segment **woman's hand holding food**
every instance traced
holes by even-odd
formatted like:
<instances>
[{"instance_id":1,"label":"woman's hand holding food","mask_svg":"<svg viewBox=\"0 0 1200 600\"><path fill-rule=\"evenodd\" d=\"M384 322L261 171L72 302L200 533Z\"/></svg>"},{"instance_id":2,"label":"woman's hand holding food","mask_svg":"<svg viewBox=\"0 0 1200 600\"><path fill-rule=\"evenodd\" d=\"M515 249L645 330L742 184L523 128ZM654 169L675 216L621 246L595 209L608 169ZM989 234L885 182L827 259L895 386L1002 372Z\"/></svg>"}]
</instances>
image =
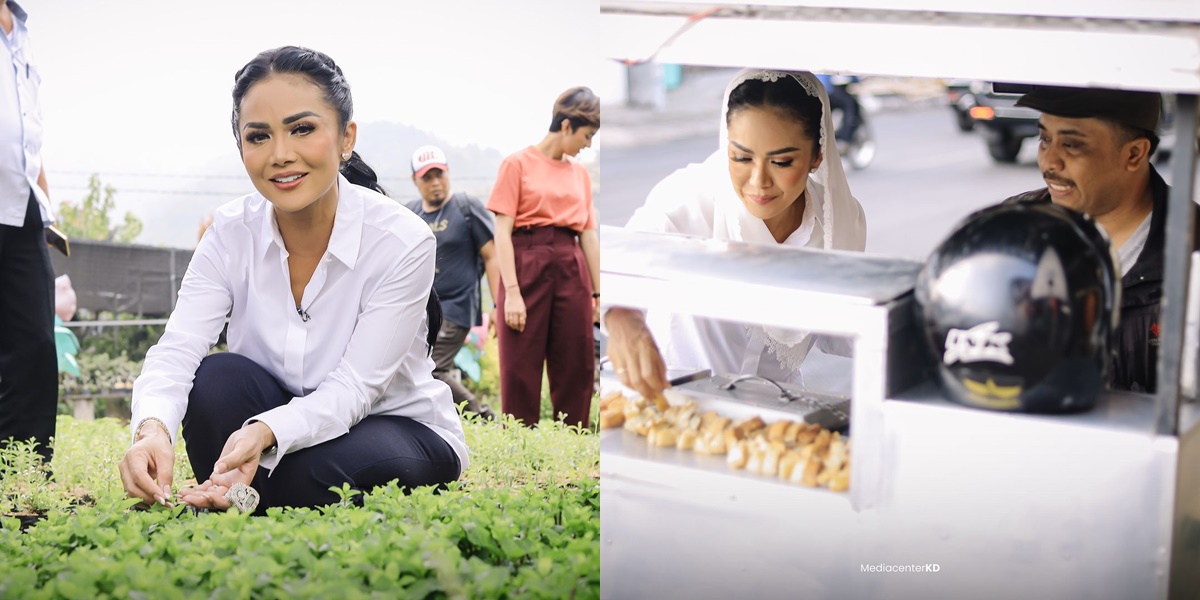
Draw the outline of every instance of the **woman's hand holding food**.
<instances>
[{"instance_id":1,"label":"woman's hand holding food","mask_svg":"<svg viewBox=\"0 0 1200 600\"><path fill-rule=\"evenodd\" d=\"M610 308L605 315L605 322L608 332L608 354L615 371L622 384L636 391L647 399L657 398L668 385L665 363L641 312L624 308Z\"/></svg>"},{"instance_id":2,"label":"woman's hand holding food","mask_svg":"<svg viewBox=\"0 0 1200 600\"><path fill-rule=\"evenodd\" d=\"M237 483L250 485L258 468L260 456L265 450L275 445L276 441L273 433L267 425L261 422L254 422L236 431L228 438L209 478L198 486L184 490L180 494L181 501L195 507L225 510L232 506L226 495L230 487Z\"/></svg>"}]
</instances>

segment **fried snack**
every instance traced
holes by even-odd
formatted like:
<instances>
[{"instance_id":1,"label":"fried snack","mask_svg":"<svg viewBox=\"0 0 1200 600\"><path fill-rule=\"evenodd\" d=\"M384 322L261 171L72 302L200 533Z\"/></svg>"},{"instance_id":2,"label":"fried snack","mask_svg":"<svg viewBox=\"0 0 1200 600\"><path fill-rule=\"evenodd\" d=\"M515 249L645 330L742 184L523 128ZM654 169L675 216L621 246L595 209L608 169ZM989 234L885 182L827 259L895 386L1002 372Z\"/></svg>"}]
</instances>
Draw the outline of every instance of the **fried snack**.
<instances>
[{"instance_id":1,"label":"fried snack","mask_svg":"<svg viewBox=\"0 0 1200 600\"><path fill-rule=\"evenodd\" d=\"M800 484L810 487L816 487L817 483L817 478L821 468L821 461L815 457L806 461L800 480ZM793 476L796 476L794 471Z\"/></svg>"},{"instance_id":2,"label":"fried snack","mask_svg":"<svg viewBox=\"0 0 1200 600\"><path fill-rule=\"evenodd\" d=\"M632 417L640 413L646 406L645 400L639 397L631 400L627 398L623 411L627 421Z\"/></svg>"},{"instance_id":3,"label":"fried snack","mask_svg":"<svg viewBox=\"0 0 1200 600\"><path fill-rule=\"evenodd\" d=\"M752 434L767 426L760 416L756 415L742 420L733 424L733 428L741 431L741 439L748 437Z\"/></svg>"},{"instance_id":4,"label":"fried snack","mask_svg":"<svg viewBox=\"0 0 1200 600\"><path fill-rule=\"evenodd\" d=\"M619 402L620 404L620 410L622 410L626 399L623 393L619 389L601 398L599 405L601 411L609 410L615 404Z\"/></svg>"},{"instance_id":5,"label":"fried snack","mask_svg":"<svg viewBox=\"0 0 1200 600\"><path fill-rule=\"evenodd\" d=\"M829 448L825 458L824 465L825 469L835 473L841 469L847 458L847 451L845 442L841 439L840 434L835 432L831 437Z\"/></svg>"},{"instance_id":6,"label":"fried snack","mask_svg":"<svg viewBox=\"0 0 1200 600\"><path fill-rule=\"evenodd\" d=\"M607 429L621 427L625 422L625 417L624 412L615 410L600 411L600 420L599 425L601 429Z\"/></svg>"},{"instance_id":7,"label":"fried snack","mask_svg":"<svg viewBox=\"0 0 1200 600\"><path fill-rule=\"evenodd\" d=\"M695 446L698 438L698 434L695 430L689 429L680 430L676 444L677 449L684 450L692 450Z\"/></svg>"},{"instance_id":8,"label":"fried snack","mask_svg":"<svg viewBox=\"0 0 1200 600\"><path fill-rule=\"evenodd\" d=\"M814 448L813 452L815 456L823 456L826 449L827 449L832 438L831 431L822 429L817 436L813 443Z\"/></svg>"},{"instance_id":9,"label":"fried snack","mask_svg":"<svg viewBox=\"0 0 1200 600\"><path fill-rule=\"evenodd\" d=\"M782 456L787 450L785 445L781 442L770 442L764 437L760 437L758 447L760 450L760 464L758 472L762 476L775 477L778 473L780 460Z\"/></svg>"},{"instance_id":10,"label":"fried snack","mask_svg":"<svg viewBox=\"0 0 1200 600\"><path fill-rule=\"evenodd\" d=\"M702 454L721 455L726 453L728 448L724 432L713 430L699 433L694 451Z\"/></svg>"},{"instance_id":11,"label":"fried snack","mask_svg":"<svg viewBox=\"0 0 1200 600\"><path fill-rule=\"evenodd\" d=\"M810 461L810 459L802 456L798 453L796 453L796 462L788 478L788 481L796 484L802 483L805 472Z\"/></svg>"},{"instance_id":12,"label":"fried snack","mask_svg":"<svg viewBox=\"0 0 1200 600\"><path fill-rule=\"evenodd\" d=\"M801 459L797 451L788 450L783 453L778 462L778 474L780 478L786 481L790 480L794 469Z\"/></svg>"},{"instance_id":13,"label":"fried snack","mask_svg":"<svg viewBox=\"0 0 1200 600\"><path fill-rule=\"evenodd\" d=\"M691 428L691 421L695 414L695 403L686 403L688 404L671 406L663 415L668 422L680 429Z\"/></svg>"},{"instance_id":14,"label":"fried snack","mask_svg":"<svg viewBox=\"0 0 1200 600\"><path fill-rule=\"evenodd\" d=\"M675 446L678 438L678 430L673 426L666 424L662 424L652 428L648 436L650 444L657 447Z\"/></svg>"},{"instance_id":15,"label":"fried snack","mask_svg":"<svg viewBox=\"0 0 1200 600\"><path fill-rule=\"evenodd\" d=\"M763 468L765 451L761 448L757 447L750 447L747 452L746 470L757 475L763 475Z\"/></svg>"},{"instance_id":16,"label":"fried snack","mask_svg":"<svg viewBox=\"0 0 1200 600\"><path fill-rule=\"evenodd\" d=\"M625 429L636 432L640 426L644 423L646 417L636 412L631 413L628 412L624 413L625 418L624 425Z\"/></svg>"},{"instance_id":17,"label":"fried snack","mask_svg":"<svg viewBox=\"0 0 1200 600\"><path fill-rule=\"evenodd\" d=\"M823 429L818 425L806 422L798 432L796 442L796 446L804 446L812 443Z\"/></svg>"},{"instance_id":18,"label":"fried snack","mask_svg":"<svg viewBox=\"0 0 1200 600\"><path fill-rule=\"evenodd\" d=\"M799 434L805 429L805 423L803 422L794 421L789 423L785 432L783 441L790 446L796 445Z\"/></svg>"},{"instance_id":19,"label":"fried snack","mask_svg":"<svg viewBox=\"0 0 1200 600\"><path fill-rule=\"evenodd\" d=\"M731 468L740 469L745 467L749 458L749 451L747 444L744 440L739 440L728 446L727 463Z\"/></svg>"},{"instance_id":20,"label":"fried snack","mask_svg":"<svg viewBox=\"0 0 1200 600\"><path fill-rule=\"evenodd\" d=\"M717 417L708 421L708 423L704 424L703 415L702 420L701 430L705 432L712 432L721 433L727 429L728 429L733 420L725 417Z\"/></svg>"},{"instance_id":21,"label":"fried snack","mask_svg":"<svg viewBox=\"0 0 1200 600\"><path fill-rule=\"evenodd\" d=\"M781 442L784 440L786 432L791 422L787 420L780 420L773 423L766 428L766 439L773 442Z\"/></svg>"},{"instance_id":22,"label":"fried snack","mask_svg":"<svg viewBox=\"0 0 1200 600\"><path fill-rule=\"evenodd\" d=\"M822 465L816 478L816 485L820 487L828 485L831 479L835 474L835 471L831 470L823 465Z\"/></svg>"},{"instance_id":23,"label":"fried snack","mask_svg":"<svg viewBox=\"0 0 1200 600\"><path fill-rule=\"evenodd\" d=\"M644 412L626 418L624 427L642 436L647 436L651 428L652 428L660 423L659 417L652 412Z\"/></svg>"},{"instance_id":24,"label":"fried snack","mask_svg":"<svg viewBox=\"0 0 1200 600\"><path fill-rule=\"evenodd\" d=\"M846 462L840 470L830 479L828 487L831 491L839 492L848 490L850 479L850 463Z\"/></svg>"},{"instance_id":25,"label":"fried snack","mask_svg":"<svg viewBox=\"0 0 1200 600\"><path fill-rule=\"evenodd\" d=\"M724 439L724 445L728 448L732 448L733 444L740 442L746 439L746 435L742 430L735 427L731 427L724 430L721 434Z\"/></svg>"},{"instance_id":26,"label":"fried snack","mask_svg":"<svg viewBox=\"0 0 1200 600\"><path fill-rule=\"evenodd\" d=\"M712 410L700 413L694 401L671 405L662 396L650 400L613 393L601 400L600 428L623 427L648 438L646 442L655 447L672 447L707 455L726 455L727 466L734 469L745 469L757 475L778 477L782 480L811 487L824 486L833 491L846 491L849 486L851 451L850 441L816 424L783 419L768 424L758 415L735 421Z\"/></svg>"},{"instance_id":27,"label":"fried snack","mask_svg":"<svg viewBox=\"0 0 1200 600\"><path fill-rule=\"evenodd\" d=\"M663 395L659 394L653 398L653 403L659 412L665 412L671 407L669 403Z\"/></svg>"}]
</instances>

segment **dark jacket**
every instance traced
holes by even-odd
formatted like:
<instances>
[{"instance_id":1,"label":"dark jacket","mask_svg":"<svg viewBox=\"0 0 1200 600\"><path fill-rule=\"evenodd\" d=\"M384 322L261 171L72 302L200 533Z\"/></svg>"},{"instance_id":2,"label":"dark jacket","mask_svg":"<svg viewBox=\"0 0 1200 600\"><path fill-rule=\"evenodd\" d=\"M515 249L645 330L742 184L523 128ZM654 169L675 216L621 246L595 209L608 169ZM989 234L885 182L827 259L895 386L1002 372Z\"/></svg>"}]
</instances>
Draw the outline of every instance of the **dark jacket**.
<instances>
[{"instance_id":1,"label":"dark jacket","mask_svg":"<svg viewBox=\"0 0 1200 600\"><path fill-rule=\"evenodd\" d=\"M1121 280L1122 288L1119 325L1115 338L1115 358L1109 370L1109 384L1112 389L1130 390L1151 393L1155 393L1158 361L1160 304L1163 291L1164 231L1169 187L1152 165L1150 171L1150 183L1154 205L1147 239L1137 261ZM1025 201L1051 201L1046 187L1009 198L1004 202ZM1193 242L1200 242L1194 232L1200 232L1200 209L1194 212Z\"/></svg>"}]
</instances>

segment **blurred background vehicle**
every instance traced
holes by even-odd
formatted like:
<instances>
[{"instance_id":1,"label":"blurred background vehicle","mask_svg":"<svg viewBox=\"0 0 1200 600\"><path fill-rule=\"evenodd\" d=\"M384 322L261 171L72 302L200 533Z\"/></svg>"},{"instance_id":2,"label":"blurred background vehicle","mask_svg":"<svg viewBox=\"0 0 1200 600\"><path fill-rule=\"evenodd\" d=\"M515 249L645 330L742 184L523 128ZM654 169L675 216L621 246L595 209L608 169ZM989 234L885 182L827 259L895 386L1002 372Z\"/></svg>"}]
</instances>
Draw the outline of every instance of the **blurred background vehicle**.
<instances>
[{"instance_id":1,"label":"blurred background vehicle","mask_svg":"<svg viewBox=\"0 0 1200 600\"><path fill-rule=\"evenodd\" d=\"M1014 105L1018 98L1032 87L1027 84L1016 84L996 82L971 82L958 95L956 113L963 104L971 104L966 113L982 133L990 156L996 163L1015 163L1025 140L1039 136L1038 126L1039 111ZM1160 165L1169 160L1171 151L1175 144L1175 96L1170 94L1162 94L1162 113L1158 134L1161 141L1153 160ZM953 97L951 86L947 83L947 99ZM960 130L967 131L960 124Z\"/></svg>"},{"instance_id":2,"label":"blurred background vehicle","mask_svg":"<svg viewBox=\"0 0 1200 600\"><path fill-rule=\"evenodd\" d=\"M995 84L988 82L974 82L969 86L973 105L969 108L968 113L977 126L985 141L989 155L996 163L1015 163L1025 139L1039 136L1037 126L1040 113L1033 109L1016 106L1016 102L1025 88L1003 84Z\"/></svg>"},{"instance_id":3,"label":"blurred background vehicle","mask_svg":"<svg viewBox=\"0 0 1200 600\"><path fill-rule=\"evenodd\" d=\"M837 132L836 136L839 153L854 170L862 170L869 166L874 159L876 152L876 147L872 130L867 120L865 107L859 100L858 84L861 80L856 76L816 74L828 92L832 119Z\"/></svg>"},{"instance_id":4,"label":"blurred background vehicle","mask_svg":"<svg viewBox=\"0 0 1200 600\"><path fill-rule=\"evenodd\" d=\"M975 106L974 97L971 87L972 80L953 79L944 81L946 102L953 114L956 127L963 132L970 132L974 130L975 121L970 114L970 109Z\"/></svg>"}]
</instances>

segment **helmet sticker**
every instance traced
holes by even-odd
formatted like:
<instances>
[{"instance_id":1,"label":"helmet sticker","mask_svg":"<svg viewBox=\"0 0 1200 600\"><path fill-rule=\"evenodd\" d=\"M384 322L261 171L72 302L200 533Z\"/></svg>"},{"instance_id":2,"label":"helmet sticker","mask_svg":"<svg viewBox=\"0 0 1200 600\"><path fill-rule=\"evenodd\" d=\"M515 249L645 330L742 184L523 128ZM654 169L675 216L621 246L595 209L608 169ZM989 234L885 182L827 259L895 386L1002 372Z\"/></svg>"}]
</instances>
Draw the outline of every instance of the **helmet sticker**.
<instances>
[{"instance_id":1,"label":"helmet sticker","mask_svg":"<svg viewBox=\"0 0 1200 600\"><path fill-rule=\"evenodd\" d=\"M990 361L1010 365L1014 362L1008 347L1013 334L999 331L999 324L996 320L980 324L967 330L951 329L947 333L943 361L947 366L957 362L967 363L983 361Z\"/></svg>"}]
</instances>

